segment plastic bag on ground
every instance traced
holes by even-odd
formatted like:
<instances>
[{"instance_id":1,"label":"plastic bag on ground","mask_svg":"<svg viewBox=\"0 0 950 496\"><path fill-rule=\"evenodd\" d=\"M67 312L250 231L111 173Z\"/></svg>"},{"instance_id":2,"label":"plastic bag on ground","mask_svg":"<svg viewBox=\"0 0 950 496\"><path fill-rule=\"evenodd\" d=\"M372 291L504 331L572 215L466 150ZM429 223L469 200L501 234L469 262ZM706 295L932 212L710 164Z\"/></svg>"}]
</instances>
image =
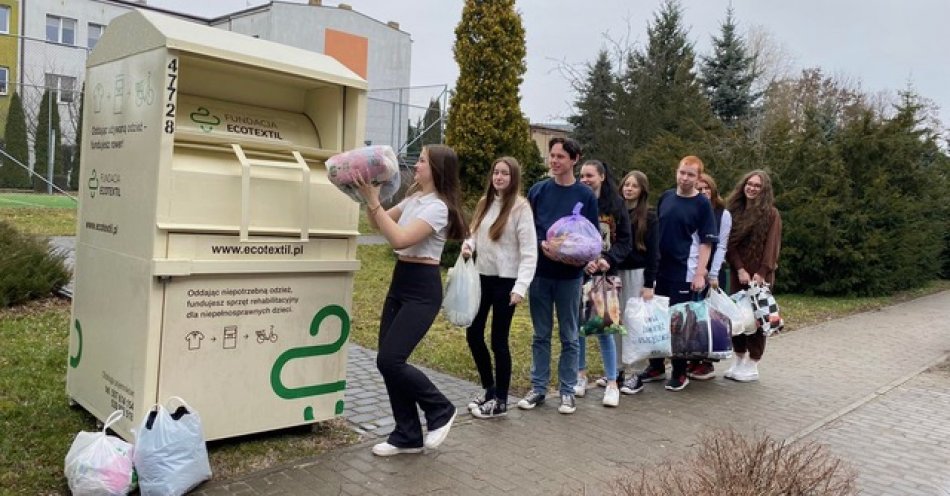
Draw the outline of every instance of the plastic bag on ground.
<instances>
[{"instance_id":1,"label":"plastic bag on ground","mask_svg":"<svg viewBox=\"0 0 950 496\"><path fill-rule=\"evenodd\" d=\"M374 185L381 185L380 196L380 201L387 201L397 192L400 186L400 177L398 160L395 153L391 147L383 145L358 148L332 156L326 162L329 181L354 200L362 203L366 202L353 184L354 178L361 176Z\"/></svg>"},{"instance_id":2,"label":"plastic bag on ground","mask_svg":"<svg viewBox=\"0 0 950 496\"><path fill-rule=\"evenodd\" d=\"M581 335L586 336L600 334L627 334L622 324L622 317L620 309L620 301L621 279L616 276L594 275L582 288L582 296L580 318L580 329Z\"/></svg>"},{"instance_id":3,"label":"plastic bag on ground","mask_svg":"<svg viewBox=\"0 0 950 496\"><path fill-rule=\"evenodd\" d=\"M106 430L123 416L122 411L117 411L108 417L101 432L78 432L66 455L64 472L71 492L76 496L95 495L126 495L135 488L136 478L133 462L133 445L117 437L108 435Z\"/></svg>"},{"instance_id":4,"label":"plastic bag on ground","mask_svg":"<svg viewBox=\"0 0 950 496\"><path fill-rule=\"evenodd\" d=\"M555 260L563 263L580 266L598 258L601 252L603 242L599 230L585 217L580 214L583 204L578 202L573 209L572 214L556 221L548 230L546 234L546 243Z\"/></svg>"},{"instance_id":5,"label":"plastic bag on ground","mask_svg":"<svg viewBox=\"0 0 950 496\"><path fill-rule=\"evenodd\" d=\"M181 496L212 476L200 417L182 398L172 397L165 405L177 400L181 404L173 411L161 405L155 405L143 419L136 436L133 458L139 479L139 487L143 496Z\"/></svg>"},{"instance_id":6,"label":"plastic bag on ground","mask_svg":"<svg viewBox=\"0 0 950 496\"><path fill-rule=\"evenodd\" d=\"M640 360L652 358L663 358L671 356L670 316L669 311L669 298L664 296L655 296L649 300L644 300L640 297L632 297L627 301L624 313L624 323L627 333L622 339L622 362L628 366Z\"/></svg>"},{"instance_id":7,"label":"plastic bag on ground","mask_svg":"<svg viewBox=\"0 0 950 496\"><path fill-rule=\"evenodd\" d=\"M452 324L463 327L470 326L476 315L480 304L481 296L479 275L471 258L466 259L460 254L454 267L449 269L447 276L446 291L442 305L445 316Z\"/></svg>"}]
</instances>

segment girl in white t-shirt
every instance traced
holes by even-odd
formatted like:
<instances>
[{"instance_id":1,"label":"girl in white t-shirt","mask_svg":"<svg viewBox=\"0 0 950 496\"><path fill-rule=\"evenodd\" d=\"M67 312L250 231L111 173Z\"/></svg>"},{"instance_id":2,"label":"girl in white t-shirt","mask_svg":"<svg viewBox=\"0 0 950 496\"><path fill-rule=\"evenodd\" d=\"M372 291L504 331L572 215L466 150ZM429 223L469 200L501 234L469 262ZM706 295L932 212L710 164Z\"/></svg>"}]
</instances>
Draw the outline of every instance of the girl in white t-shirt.
<instances>
[{"instance_id":1,"label":"girl in white t-shirt","mask_svg":"<svg viewBox=\"0 0 950 496\"><path fill-rule=\"evenodd\" d=\"M480 306L473 322L466 330L467 341L485 391L484 395L476 398L468 405L475 418L492 418L506 415L512 364L509 343L510 325L517 305L523 301L537 264L537 238L531 206L521 194L521 167L515 158L505 156L498 159L493 164L484 195L477 204L471 230L473 235L462 244L461 255L467 258L476 253L476 268L480 276L481 292ZM490 341L495 360L494 375L492 367L492 358L486 345L484 332L489 310L492 314Z\"/></svg>"},{"instance_id":2,"label":"girl in white t-shirt","mask_svg":"<svg viewBox=\"0 0 950 496\"><path fill-rule=\"evenodd\" d=\"M361 177L354 181L366 202L369 221L390 243L398 257L382 312L378 345L377 365L384 379L396 424L387 441L373 446L372 452L378 456L390 456L407 453L420 453L425 448L434 449L444 441L456 415L456 408L419 369L407 363L407 359L428 331L440 309L442 298L442 290L439 263L445 239L464 239L469 233L460 209L459 169L457 156L451 148L440 145L432 145L423 149L415 168L414 182L406 198L390 210L382 210L379 198L380 187L368 184ZM428 431L424 438L417 408L423 409Z\"/></svg>"}]
</instances>

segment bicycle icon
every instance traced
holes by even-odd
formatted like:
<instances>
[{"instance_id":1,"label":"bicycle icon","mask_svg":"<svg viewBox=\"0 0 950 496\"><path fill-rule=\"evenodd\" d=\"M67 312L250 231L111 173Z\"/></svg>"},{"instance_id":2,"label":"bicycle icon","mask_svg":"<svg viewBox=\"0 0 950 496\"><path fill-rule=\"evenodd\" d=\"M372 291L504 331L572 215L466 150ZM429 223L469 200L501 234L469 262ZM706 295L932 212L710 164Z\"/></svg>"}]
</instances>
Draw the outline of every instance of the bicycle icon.
<instances>
[{"instance_id":1,"label":"bicycle icon","mask_svg":"<svg viewBox=\"0 0 950 496\"><path fill-rule=\"evenodd\" d=\"M271 325L269 330L265 330L263 329L255 331L256 339L259 344L262 344L269 340L272 343L276 343L278 339L278 335L273 330L274 325Z\"/></svg>"}]
</instances>

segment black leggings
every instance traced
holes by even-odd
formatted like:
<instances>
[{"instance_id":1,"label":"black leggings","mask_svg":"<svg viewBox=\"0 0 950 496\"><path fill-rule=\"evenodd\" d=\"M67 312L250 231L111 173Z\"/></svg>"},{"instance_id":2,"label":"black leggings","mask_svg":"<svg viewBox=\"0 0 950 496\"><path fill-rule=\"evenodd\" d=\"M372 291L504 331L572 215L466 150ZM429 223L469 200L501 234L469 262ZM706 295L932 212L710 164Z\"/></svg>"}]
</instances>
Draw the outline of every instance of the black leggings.
<instances>
[{"instance_id":1,"label":"black leggings","mask_svg":"<svg viewBox=\"0 0 950 496\"><path fill-rule=\"evenodd\" d=\"M441 280L438 266L397 261L389 290L382 310L378 347L377 366L384 379L396 424L387 441L394 446L404 448L423 447L423 436L417 406L423 410L429 431L444 426L455 412L454 406L419 369L407 363L408 358L426 334L439 311L442 298Z\"/></svg>"},{"instance_id":2,"label":"black leggings","mask_svg":"<svg viewBox=\"0 0 950 496\"><path fill-rule=\"evenodd\" d=\"M481 299L478 312L470 327L466 331L466 338L479 374L482 385L486 390L487 399L496 398L503 402L507 402L512 366L512 362L509 345L510 326L516 307L510 304L510 293L517 279L494 276L480 275L481 291ZM495 358L495 371L493 376L491 357L484 338L484 331L490 309L492 311L491 340L491 348Z\"/></svg>"}]
</instances>

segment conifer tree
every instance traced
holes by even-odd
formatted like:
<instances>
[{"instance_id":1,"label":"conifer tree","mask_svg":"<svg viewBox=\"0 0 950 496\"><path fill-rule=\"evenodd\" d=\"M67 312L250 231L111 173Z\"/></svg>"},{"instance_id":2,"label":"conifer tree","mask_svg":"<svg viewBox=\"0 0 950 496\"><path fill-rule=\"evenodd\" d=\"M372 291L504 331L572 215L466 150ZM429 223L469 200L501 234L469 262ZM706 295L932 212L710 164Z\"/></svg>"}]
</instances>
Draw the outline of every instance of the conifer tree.
<instances>
[{"instance_id":1,"label":"conifer tree","mask_svg":"<svg viewBox=\"0 0 950 496\"><path fill-rule=\"evenodd\" d=\"M648 42L645 50L638 49L631 52L626 62L626 69L619 79L622 89L617 98L618 119L625 149L623 155L632 159L631 166L643 169L651 166L661 167L657 164L647 164L640 155L654 140L671 141L663 134L668 134L691 149L707 139L706 133L715 128L714 119L695 75L695 56L692 43L687 38L687 30L683 27L682 11L677 0L666 0L648 27ZM651 181L661 179L648 173ZM665 163L662 170L667 170Z\"/></svg>"},{"instance_id":2,"label":"conifer tree","mask_svg":"<svg viewBox=\"0 0 950 496\"><path fill-rule=\"evenodd\" d=\"M55 134L55 138L52 149L57 151L61 150L61 141L60 118L56 94L47 89L43 95L38 113L37 125L35 133L34 150L35 163L34 171L48 180L49 176L48 163L50 151L49 134L51 128ZM61 152L54 155L53 176L64 175L64 162ZM45 181L35 178L34 183L34 190L44 191L48 188Z\"/></svg>"},{"instance_id":3,"label":"conifer tree","mask_svg":"<svg viewBox=\"0 0 950 496\"><path fill-rule=\"evenodd\" d=\"M504 155L514 156L527 167L534 160L530 156L529 127L521 111L519 90L526 68L524 59L526 52L522 19L515 9L514 0L465 0L461 20L455 30L454 57L459 66L459 76L451 98L446 131L446 142L456 150L460 160L462 186L466 196L478 196L483 189L485 178L494 159Z\"/></svg>"},{"instance_id":4,"label":"conifer tree","mask_svg":"<svg viewBox=\"0 0 950 496\"><path fill-rule=\"evenodd\" d=\"M21 163L19 164L4 158L2 167L0 167L0 187L7 188L29 188L31 184L29 172L22 166L28 166L29 161L27 131L25 116L21 96L16 92L12 92L4 134L4 146L7 153Z\"/></svg>"},{"instance_id":5,"label":"conifer tree","mask_svg":"<svg viewBox=\"0 0 950 496\"><path fill-rule=\"evenodd\" d=\"M576 113L567 119L574 127L573 136L582 146L585 157L599 159L613 164L621 160L622 153L617 145L619 140L616 106L616 97L617 83L607 51L601 50L596 61L588 66L587 77L577 88L578 98L575 103Z\"/></svg>"},{"instance_id":6,"label":"conifer tree","mask_svg":"<svg viewBox=\"0 0 950 496\"><path fill-rule=\"evenodd\" d=\"M713 54L710 58L704 56L699 79L711 106L712 112L726 125L734 125L750 114L759 96L753 93L752 88L757 76L753 71L753 60L747 51L745 40L737 32L732 7L727 10L726 20L721 24L720 36L712 38Z\"/></svg>"}]
</instances>

